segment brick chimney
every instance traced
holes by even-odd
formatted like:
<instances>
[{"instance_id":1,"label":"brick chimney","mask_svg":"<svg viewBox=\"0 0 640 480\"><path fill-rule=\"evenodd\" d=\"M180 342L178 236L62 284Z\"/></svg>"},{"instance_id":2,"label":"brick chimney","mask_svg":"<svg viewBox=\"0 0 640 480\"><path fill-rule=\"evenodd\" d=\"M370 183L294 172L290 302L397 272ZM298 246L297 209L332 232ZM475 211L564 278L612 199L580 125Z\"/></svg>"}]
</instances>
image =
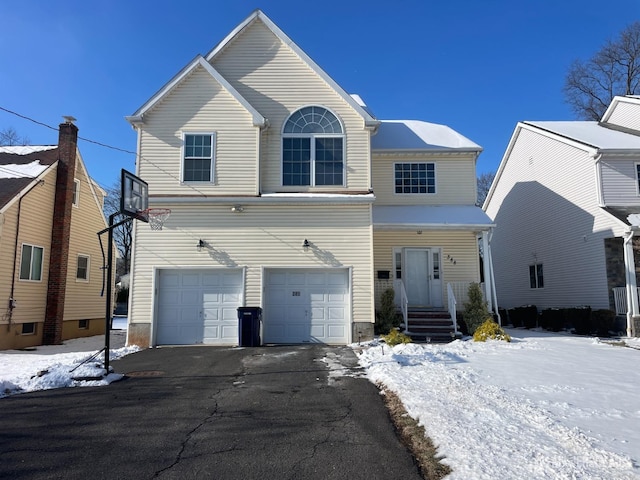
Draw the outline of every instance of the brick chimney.
<instances>
[{"instance_id":1,"label":"brick chimney","mask_svg":"<svg viewBox=\"0 0 640 480\"><path fill-rule=\"evenodd\" d=\"M66 122L59 125L58 159L50 253L47 299L43 332L43 345L54 345L62 343L62 334L67 275L69 259L69 246L75 170L78 128L72 123L74 119L70 117L65 117Z\"/></svg>"}]
</instances>

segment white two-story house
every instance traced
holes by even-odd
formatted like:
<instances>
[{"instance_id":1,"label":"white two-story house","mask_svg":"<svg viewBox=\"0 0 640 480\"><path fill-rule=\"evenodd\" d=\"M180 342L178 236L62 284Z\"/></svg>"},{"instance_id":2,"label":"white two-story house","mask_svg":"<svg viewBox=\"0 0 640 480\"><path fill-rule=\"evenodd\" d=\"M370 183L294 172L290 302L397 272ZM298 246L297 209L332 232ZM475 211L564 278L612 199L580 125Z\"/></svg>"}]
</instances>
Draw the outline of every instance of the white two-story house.
<instances>
[{"instance_id":1,"label":"white two-story house","mask_svg":"<svg viewBox=\"0 0 640 480\"><path fill-rule=\"evenodd\" d=\"M149 207L172 210L161 231L152 231L142 223L136 223L131 276L129 342L140 345L197 344L233 345L238 343L237 307L254 306L262 308L262 342L344 344L373 337L376 300L385 288L395 287L400 307L446 310L457 290L462 298L469 283L481 281L478 238L486 238L493 224L476 203L475 165L482 148L448 127L416 121L380 121L372 115L359 97L348 94L259 9L250 15L205 56L199 55L127 119L137 132L139 156L136 174L148 183Z\"/></svg>"},{"instance_id":2,"label":"white two-story house","mask_svg":"<svg viewBox=\"0 0 640 480\"><path fill-rule=\"evenodd\" d=\"M593 309L610 309L627 316L627 335L638 334L637 264L640 222L640 97L615 97L600 122L589 121L523 122L517 124L483 208L497 225L493 234L494 265L498 300L501 306L508 308L532 304L540 308L589 306Z\"/></svg>"}]
</instances>

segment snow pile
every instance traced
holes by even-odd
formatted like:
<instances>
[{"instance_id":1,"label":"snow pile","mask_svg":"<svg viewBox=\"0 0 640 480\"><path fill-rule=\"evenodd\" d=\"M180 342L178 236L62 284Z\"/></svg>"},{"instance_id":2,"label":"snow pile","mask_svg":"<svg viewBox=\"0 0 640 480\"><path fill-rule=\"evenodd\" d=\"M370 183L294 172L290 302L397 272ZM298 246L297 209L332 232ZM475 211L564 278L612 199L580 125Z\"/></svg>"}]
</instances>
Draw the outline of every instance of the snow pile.
<instances>
[{"instance_id":1,"label":"snow pile","mask_svg":"<svg viewBox=\"0 0 640 480\"><path fill-rule=\"evenodd\" d=\"M104 335L70 340L59 346L40 346L31 352L12 350L0 351L0 398L14 394L55 388L83 386L97 386L106 385L122 378L122 374L112 373L105 375L107 371L103 368L104 352L96 354L104 344ZM140 350L138 346L110 349L110 361Z\"/></svg>"},{"instance_id":2,"label":"snow pile","mask_svg":"<svg viewBox=\"0 0 640 480\"><path fill-rule=\"evenodd\" d=\"M381 383L400 397L410 415L419 421L454 471L447 479L509 479L538 478L623 479L640 478L640 428L640 408L637 401L640 395L640 373L636 367L640 354L636 349L610 345L595 339L556 335L520 330L509 330L513 343L494 341L483 343L456 341L446 345L424 345L372 346L358 353L360 362L372 382Z\"/></svg>"}]
</instances>

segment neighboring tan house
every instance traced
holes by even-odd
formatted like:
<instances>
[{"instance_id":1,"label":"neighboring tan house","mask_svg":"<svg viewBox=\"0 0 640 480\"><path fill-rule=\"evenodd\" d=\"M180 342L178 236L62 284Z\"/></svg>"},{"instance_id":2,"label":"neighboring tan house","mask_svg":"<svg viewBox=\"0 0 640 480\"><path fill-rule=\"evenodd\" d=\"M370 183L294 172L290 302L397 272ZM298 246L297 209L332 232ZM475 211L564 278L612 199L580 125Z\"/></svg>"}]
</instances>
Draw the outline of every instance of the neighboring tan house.
<instances>
[{"instance_id":1,"label":"neighboring tan house","mask_svg":"<svg viewBox=\"0 0 640 480\"><path fill-rule=\"evenodd\" d=\"M148 345L205 343L221 345L238 343L237 306L262 307L262 343L346 343L373 338L376 305L383 290L395 286L398 305L406 312L456 310L452 295L458 291L458 310L470 283L481 280L478 239L483 236L488 251L487 235L493 224L476 203L476 162L482 148L447 127L418 121L380 121L371 114L359 97L347 94L259 9L253 13L204 57L199 55L127 119L138 132L139 156L136 174L149 183L149 207L172 209L163 229L155 232L137 221L132 259L128 344ZM421 329L409 323L408 328L414 333Z\"/></svg>"},{"instance_id":2,"label":"neighboring tan house","mask_svg":"<svg viewBox=\"0 0 640 480\"><path fill-rule=\"evenodd\" d=\"M103 261L97 233L107 226L102 211L104 192L90 178L77 147L77 127L71 123L60 124L59 144L51 146L16 146L0 147L0 298L3 302L0 320L0 349L16 349L46 344L60 344L63 340L105 333L105 298L100 295L103 285Z\"/></svg>"},{"instance_id":3,"label":"neighboring tan house","mask_svg":"<svg viewBox=\"0 0 640 480\"><path fill-rule=\"evenodd\" d=\"M600 122L578 121L520 122L516 127L483 207L496 225L492 240L496 285L500 306L507 308L533 304L540 308L589 306L593 309L610 309L627 316L627 334L633 335L633 318L638 316L637 281L640 261L637 236L640 228L640 97L615 97ZM635 334L640 333L636 322Z\"/></svg>"}]
</instances>

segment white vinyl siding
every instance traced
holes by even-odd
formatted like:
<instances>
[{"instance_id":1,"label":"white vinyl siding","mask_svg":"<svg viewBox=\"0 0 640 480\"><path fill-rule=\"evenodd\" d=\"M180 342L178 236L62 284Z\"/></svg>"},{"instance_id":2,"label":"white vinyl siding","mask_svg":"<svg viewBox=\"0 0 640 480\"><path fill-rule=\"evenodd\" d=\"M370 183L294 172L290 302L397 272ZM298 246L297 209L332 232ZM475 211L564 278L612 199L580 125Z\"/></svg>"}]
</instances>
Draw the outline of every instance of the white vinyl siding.
<instances>
[{"instance_id":1,"label":"white vinyl siding","mask_svg":"<svg viewBox=\"0 0 640 480\"><path fill-rule=\"evenodd\" d=\"M473 205L476 201L476 184L474 155L468 154L446 155L438 154L384 155L373 152L373 165L372 169L373 185L377 205L409 205L414 204L437 205L441 204L460 205ZM408 163L433 163L435 167L435 193L423 194L396 194L395 189L395 164L405 164Z\"/></svg>"},{"instance_id":2,"label":"white vinyl siding","mask_svg":"<svg viewBox=\"0 0 640 480\"><path fill-rule=\"evenodd\" d=\"M486 211L496 225L492 239L492 248L498 300L499 305L508 308L529 304L542 308L589 305L593 308L609 308L603 240L620 234L623 227L598 206L594 162L585 151L552 139L523 127L518 135ZM544 263L544 289L531 289L528 272L533 262Z\"/></svg>"},{"instance_id":3,"label":"white vinyl siding","mask_svg":"<svg viewBox=\"0 0 640 480\"><path fill-rule=\"evenodd\" d=\"M628 129L635 130L640 132L640 115L638 115L638 104L630 103L627 101L622 100L617 103L615 108L611 113L607 121L608 124L616 125Z\"/></svg>"},{"instance_id":4,"label":"white vinyl siding","mask_svg":"<svg viewBox=\"0 0 640 480\"><path fill-rule=\"evenodd\" d=\"M234 87L252 105L264 116L269 119L270 127L263 132L261 140L261 163L262 193L284 191L336 191L336 186L316 187L282 186L281 172L282 150L281 132L284 123L290 114L304 106L319 105L333 111L343 123L345 135L345 186L347 190L367 191L370 187L369 166L370 158L369 131L365 130L362 117L336 92L287 46L274 36L261 22L257 21L238 35L230 45L213 60L213 65Z\"/></svg>"},{"instance_id":5,"label":"white vinyl siding","mask_svg":"<svg viewBox=\"0 0 640 480\"><path fill-rule=\"evenodd\" d=\"M246 205L242 213L233 213L230 205L165 205L173 210L162 231L151 231L148 226L139 222L135 225L136 231L136 249L133 268L130 316L132 323L149 323L153 305L154 268L184 266L246 268L245 306L261 306L263 301L262 277L264 268L274 267L283 268L303 267L310 268L351 268L354 288L351 300L351 320L357 322L374 322L372 291L370 205L308 205L291 203L286 205ZM196 247L200 238L210 246L199 252ZM306 252L302 245L306 238L312 244Z\"/></svg>"},{"instance_id":6,"label":"white vinyl siding","mask_svg":"<svg viewBox=\"0 0 640 480\"><path fill-rule=\"evenodd\" d=\"M635 158L631 157L617 157L603 156L600 163L602 183L603 197L605 205L610 206L636 206L639 202L639 194L637 166L640 162L640 156Z\"/></svg>"},{"instance_id":7,"label":"white vinyl siding","mask_svg":"<svg viewBox=\"0 0 640 480\"><path fill-rule=\"evenodd\" d=\"M178 86L159 104L146 114L141 133L141 155L144 159L137 174L149 183L149 195L160 194L167 195L258 195L258 160L259 128L254 126L251 114L203 68L199 67ZM215 132L215 160L212 176L216 180L211 183L182 183L182 132Z\"/></svg>"}]
</instances>

